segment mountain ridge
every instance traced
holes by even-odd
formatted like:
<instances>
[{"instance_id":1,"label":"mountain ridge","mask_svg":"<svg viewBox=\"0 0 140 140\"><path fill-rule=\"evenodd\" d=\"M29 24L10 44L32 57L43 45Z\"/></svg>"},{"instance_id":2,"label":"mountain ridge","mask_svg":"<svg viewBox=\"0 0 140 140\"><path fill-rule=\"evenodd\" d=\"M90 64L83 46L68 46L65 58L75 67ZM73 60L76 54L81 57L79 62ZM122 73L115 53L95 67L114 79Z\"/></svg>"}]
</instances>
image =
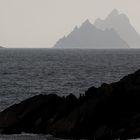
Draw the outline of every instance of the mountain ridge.
<instances>
[{"instance_id":1,"label":"mountain ridge","mask_svg":"<svg viewBox=\"0 0 140 140\"><path fill-rule=\"evenodd\" d=\"M93 48L97 49L108 48L127 48L129 47L127 43L123 40L120 37L114 29L107 29L103 31L104 30L99 29L92 24L91 23L88 19L79 27L75 26L75 27L71 33L66 36L65 36L59 40L58 40L54 46L54 48Z\"/></svg>"},{"instance_id":2,"label":"mountain ridge","mask_svg":"<svg viewBox=\"0 0 140 140\"><path fill-rule=\"evenodd\" d=\"M95 19L94 26L95 26L99 29L104 30L107 28L109 29L112 28L116 31L123 40L127 42L130 47L132 47L136 48L140 46L140 36L139 34L131 24L130 20L129 20L128 16L122 13L118 13L120 12L116 9L115 9L104 19L100 19L99 17L96 21Z\"/></svg>"},{"instance_id":3,"label":"mountain ridge","mask_svg":"<svg viewBox=\"0 0 140 140\"><path fill-rule=\"evenodd\" d=\"M140 36L139 34L131 24L129 19L128 16L122 13L118 13L120 12L116 9L115 9L104 19L97 18L94 23L93 25L88 19L84 21L80 27L76 26L75 27L72 31L72 32L57 41L55 45L52 47L57 48L93 48L98 49L107 48L130 48L138 48L140 45ZM88 30L90 29L95 33L90 33L92 32ZM112 31L112 36L110 36L110 32ZM113 36L117 38L115 40L113 37ZM85 32L82 31L84 30ZM79 35L78 33L79 31Z\"/></svg>"}]
</instances>

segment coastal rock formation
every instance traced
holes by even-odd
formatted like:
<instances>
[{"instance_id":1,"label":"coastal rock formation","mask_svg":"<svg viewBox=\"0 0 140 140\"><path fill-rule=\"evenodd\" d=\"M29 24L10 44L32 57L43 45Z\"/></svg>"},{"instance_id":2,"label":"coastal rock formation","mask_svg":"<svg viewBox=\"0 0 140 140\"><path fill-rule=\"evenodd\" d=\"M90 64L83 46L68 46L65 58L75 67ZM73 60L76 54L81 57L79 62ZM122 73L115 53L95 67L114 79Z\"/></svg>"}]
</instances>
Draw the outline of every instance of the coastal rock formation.
<instances>
[{"instance_id":1,"label":"coastal rock formation","mask_svg":"<svg viewBox=\"0 0 140 140\"><path fill-rule=\"evenodd\" d=\"M88 48L100 49L107 48L115 48L113 49L119 48L126 49L124 48L129 48L129 45L122 39L121 38L118 34L114 29L108 29L102 30L97 28L87 20L78 28L77 25L72 32L67 36L62 38L63 39L58 40L54 47L55 48L83 48L81 49Z\"/></svg>"},{"instance_id":2,"label":"coastal rock formation","mask_svg":"<svg viewBox=\"0 0 140 140\"><path fill-rule=\"evenodd\" d=\"M111 49L116 48L114 49L121 48L138 48L140 45L140 35L132 25L127 15L121 13L120 14L118 10L114 9L105 19L102 19L98 18L97 21L96 19L94 24L90 23L89 20L87 20L79 27L76 26L71 33L58 40L54 46L54 48L92 48L96 49L111 48Z\"/></svg>"},{"instance_id":3,"label":"coastal rock formation","mask_svg":"<svg viewBox=\"0 0 140 140\"><path fill-rule=\"evenodd\" d=\"M121 38L127 42L130 47L134 48L138 48L140 45L140 36L138 32L136 30L132 25L128 17L127 16L127 15L121 13L121 15L118 11L118 10L115 9L107 16L108 17L102 20L103 19L97 19L94 24L94 26L98 28L99 29L103 30L108 29L113 29L118 33Z\"/></svg>"},{"instance_id":4,"label":"coastal rock formation","mask_svg":"<svg viewBox=\"0 0 140 140\"><path fill-rule=\"evenodd\" d=\"M93 87L89 88L85 93L85 95L81 95L78 99L72 94L66 97L60 97L54 94L46 95L38 95L23 101L10 107L6 109L0 113L0 132L3 134L15 134L24 132L28 133L45 134L50 134L56 137L62 138L85 139L107 140L118 139L116 138L125 139L131 139L140 137L140 69L134 73L126 76L119 81L114 83L109 84L103 83L99 88Z\"/></svg>"}]
</instances>

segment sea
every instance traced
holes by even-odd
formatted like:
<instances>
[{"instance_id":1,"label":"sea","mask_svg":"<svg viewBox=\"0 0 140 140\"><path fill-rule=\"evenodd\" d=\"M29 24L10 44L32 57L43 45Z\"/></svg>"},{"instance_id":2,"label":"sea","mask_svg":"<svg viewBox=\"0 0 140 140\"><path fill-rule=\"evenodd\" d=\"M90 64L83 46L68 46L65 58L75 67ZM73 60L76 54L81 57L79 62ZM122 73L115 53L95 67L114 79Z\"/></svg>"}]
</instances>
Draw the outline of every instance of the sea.
<instances>
[{"instance_id":1,"label":"sea","mask_svg":"<svg viewBox=\"0 0 140 140\"><path fill-rule=\"evenodd\" d=\"M72 93L73 94L78 97L80 94L84 94L87 89L92 86L99 87L103 83L107 83L116 82L124 76L137 70L140 69L140 49L114 49L107 49L103 50L91 49L0 49L0 111L12 105L30 97L40 94L57 94L61 96L66 96ZM48 140L57 139L50 136L39 135L31 134L24 134L19 135L0 135L0 140Z\"/></svg>"}]
</instances>

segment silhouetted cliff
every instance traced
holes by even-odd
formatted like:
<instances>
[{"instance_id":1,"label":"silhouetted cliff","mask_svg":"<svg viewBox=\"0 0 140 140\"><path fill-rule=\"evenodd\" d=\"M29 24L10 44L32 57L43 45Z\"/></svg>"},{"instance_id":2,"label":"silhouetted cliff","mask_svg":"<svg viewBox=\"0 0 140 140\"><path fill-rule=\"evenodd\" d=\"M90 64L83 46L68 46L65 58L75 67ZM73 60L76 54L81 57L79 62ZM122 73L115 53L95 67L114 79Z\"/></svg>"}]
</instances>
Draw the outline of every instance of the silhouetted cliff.
<instances>
[{"instance_id":1,"label":"silhouetted cliff","mask_svg":"<svg viewBox=\"0 0 140 140\"><path fill-rule=\"evenodd\" d=\"M106 29L114 29L125 42L127 42L130 47L139 47L140 45L140 36L131 24L128 17L124 14L119 14L119 13L115 8L108 16L106 19L102 20L103 19L98 19L96 20L94 25L99 29L105 30Z\"/></svg>"},{"instance_id":2,"label":"silhouetted cliff","mask_svg":"<svg viewBox=\"0 0 140 140\"><path fill-rule=\"evenodd\" d=\"M110 140L119 138L123 139L136 138L140 137L140 70L125 77L119 81L114 83L108 84L102 84L99 88L92 87L87 90L84 95L77 98L73 95L70 95L66 97L60 97L54 94L46 95L39 95L28 99L18 104L12 106L0 113L0 132L3 134L12 134L24 132L28 133L45 134L51 134L56 137L63 138L78 138L91 139L95 138L98 140Z\"/></svg>"},{"instance_id":3,"label":"silhouetted cliff","mask_svg":"<svg viewBox=\"0 0 140 140\"><path fill-rule=\"evenodd\" d=\"M115 30L111 29L107 29L103 31L103 30L97 28L87 20L78 28L77 25L74 29L68 36L64 37L57 42L54 47L57 48L92 48L96 49L109 48L128 48L128 44L123 40L120 37Z\"/></svg>"}]
</instances>

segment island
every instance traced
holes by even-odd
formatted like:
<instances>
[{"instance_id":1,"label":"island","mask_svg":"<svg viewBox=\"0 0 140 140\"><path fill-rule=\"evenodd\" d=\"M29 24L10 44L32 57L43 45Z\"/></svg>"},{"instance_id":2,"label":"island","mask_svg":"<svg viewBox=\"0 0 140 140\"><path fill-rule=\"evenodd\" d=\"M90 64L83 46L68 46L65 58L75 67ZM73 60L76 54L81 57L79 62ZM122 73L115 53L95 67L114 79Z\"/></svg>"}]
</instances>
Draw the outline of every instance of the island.
<instances>
[{"instance_id":1,"label":"island","mask_svg":"<svg viewBox=\"0 0 140 140\"><path fill-rule=\"evenodd\" d=\"M130 47L135 48L139 48L140 44L140 36L136 29L134 28L129 19L128 16L122 13L118 13L120 12L116 9L114 9L105 19L101 19L99 18L95 21L94 26L98 28L99 29L103 30L108 29L114 29L125 42L127 42Z\"/></svg>"},{"instance_id":2,"label":"island","mask_svg":"<svg viewBox=\"0 0 140 140\"><path fill-rule=\"evenodd\" d=\"M89 49L120 49L135 48L139 48L140 44L140 36L139 34L133 26L130 21L127 15L120 13L119 12L117 9L115 9L104 19L97 18L94 23L93 25L88 19L84 22L83 22L81 26L75 26L75 28L67 35L66 35L58 40L53 47L53 48L57 49L60 48L67 49L72 48Z\"/></svg>"},{"instance_id":3,"label":"island","mask_svg":"<svg viewBox=\"0 0 140 140\"><path fill-rule=\"evenodd\" d=\"M108 29L102 30L97 28L92 24L91 24L89 20L86 20L78 29L77 25L69 35L65 36L59 40L58 40L54 46L55 49L61 48L62 49L67 49L72 48L72 49L76 48L85 49L115 49L120 48L124 49L129 48L129 46L119 35L114 29Z\"/></svg>"}]
</instances>

